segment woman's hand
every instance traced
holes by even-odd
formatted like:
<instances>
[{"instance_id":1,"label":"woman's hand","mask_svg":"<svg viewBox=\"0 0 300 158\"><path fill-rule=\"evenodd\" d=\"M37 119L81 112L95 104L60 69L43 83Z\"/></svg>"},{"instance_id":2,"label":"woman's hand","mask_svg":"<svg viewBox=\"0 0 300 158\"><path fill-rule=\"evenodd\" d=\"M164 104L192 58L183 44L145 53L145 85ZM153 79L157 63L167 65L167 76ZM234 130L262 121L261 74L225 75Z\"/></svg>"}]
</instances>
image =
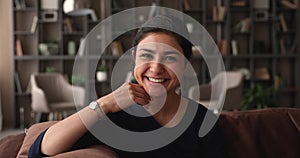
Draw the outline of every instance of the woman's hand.
<instances>
[{"instance_id":1,"label":"woman's hand","mask_svg":"<svg viewBox=\"0 0 300 158\"><path fill-rule=\"evenodd\" d=\"M136 104L143 105L148 105L151 100L150 96L149 95L144 89L141 85L132 83L124 83L123 85L111 93L98 99L97 101L105 113L112 112L117 112L136 103Z\"/></svg>"}]
</instances>

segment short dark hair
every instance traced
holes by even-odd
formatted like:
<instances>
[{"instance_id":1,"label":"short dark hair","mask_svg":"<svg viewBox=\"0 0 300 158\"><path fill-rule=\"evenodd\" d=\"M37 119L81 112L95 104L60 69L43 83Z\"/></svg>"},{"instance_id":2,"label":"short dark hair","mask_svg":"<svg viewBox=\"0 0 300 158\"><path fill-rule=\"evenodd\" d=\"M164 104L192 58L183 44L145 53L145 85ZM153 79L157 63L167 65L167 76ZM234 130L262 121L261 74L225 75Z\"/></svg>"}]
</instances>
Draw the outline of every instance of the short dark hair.
<instances>
[{"instance_id":1,"label":"short dark hair","mask_svg":"<svg viewBox=\"0 0 300 158\"><path fill-rule=\"evenodd\" d=\"M184 55L187 59L190 59L192 54L192 43L186 38L178 34L177 31L183 34L185 35L183 36L189 37L189 34L185 25L182 21L174 17L170 16L167 16L159 15L150 19L143 25L141 27L137 32L137 33L133 41L133 48L136 49L136 47L140 41L152 33L164 33L171 36L175 38L175 39L181 47L183 51Z\"/></svg>"}]
</instances>

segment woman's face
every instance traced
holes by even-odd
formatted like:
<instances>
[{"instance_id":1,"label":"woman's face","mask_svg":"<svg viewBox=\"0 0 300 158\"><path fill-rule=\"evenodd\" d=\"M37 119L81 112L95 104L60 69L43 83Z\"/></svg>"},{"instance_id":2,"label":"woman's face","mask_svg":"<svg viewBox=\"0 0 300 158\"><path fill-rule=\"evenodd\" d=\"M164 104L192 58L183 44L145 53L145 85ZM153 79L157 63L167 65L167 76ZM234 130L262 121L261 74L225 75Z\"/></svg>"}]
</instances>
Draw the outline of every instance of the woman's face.
<instances>
[{"instance_id":1,"label":"woman's face","mask_svg":"<svg viewBox=\"0 0 300 158\"><path fill-rule=\"evenodd\" d=\"M138 83L143 86L147 93L152 96L160 96L165 94L165 92L170 93L175 91L179 84L179 80L182 76L184 72L186 63L182 48L181 47L173 36L163 33L151 33L143 39L140 42L137 46L135 54L135 66L134 75Z\"/></svg>"}]
</instances>

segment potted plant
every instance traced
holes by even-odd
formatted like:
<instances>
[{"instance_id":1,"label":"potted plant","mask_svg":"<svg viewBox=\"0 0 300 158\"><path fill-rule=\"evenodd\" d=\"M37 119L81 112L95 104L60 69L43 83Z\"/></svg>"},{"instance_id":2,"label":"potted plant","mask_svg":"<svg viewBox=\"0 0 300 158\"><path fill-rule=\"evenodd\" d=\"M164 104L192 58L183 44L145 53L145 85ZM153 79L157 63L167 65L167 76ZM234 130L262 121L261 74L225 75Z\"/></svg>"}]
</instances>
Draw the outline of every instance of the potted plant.
<instances>
[{"instance_id":1,"label":"potted plant","mask_svg":"<svg viewBox=\"0 0 300 158\"><path fill-rule=\"evenodd\" d=\"M79 86L83 85L84 81L84 77L82 75L78 75L74 74L71 76L71 83L74 85Z\"/></svg>"},{"instance_id":2,"label":"potted plant","mask_svg":"<svg viewBox=\"0 0 300 158\"><path fill-rule=\"evenodd\" d=\"M277 106L276 93L276 92L273 87L269 87L265 88L260 84L252 84L251 87L244 92L243 99L242 101L243 105L242 110L260 109L268 107L273 107Z\"/></svg>"},{"instance_id":3,"label":"potted plant","mask_svg":"<svg viewBox=\"0 0 300 158\"><path fill-rule=\"evenodd\" d=\"M45 70L45 72L50 73L56 72L56 68L52 66L47 66Z\"/></svg>"}]
</instances>

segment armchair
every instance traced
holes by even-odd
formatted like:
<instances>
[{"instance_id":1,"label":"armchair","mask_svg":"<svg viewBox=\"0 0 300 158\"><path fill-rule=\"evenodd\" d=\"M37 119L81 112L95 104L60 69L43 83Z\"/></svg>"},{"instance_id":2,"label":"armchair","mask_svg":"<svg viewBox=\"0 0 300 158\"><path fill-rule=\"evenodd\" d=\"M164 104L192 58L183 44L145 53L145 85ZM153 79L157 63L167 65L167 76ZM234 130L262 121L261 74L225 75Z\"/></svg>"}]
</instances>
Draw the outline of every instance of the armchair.
<instances>
[{"instance_id":1,"label":"armchair","mask_svg":"<svg viewBox=\"0 0 300 158\"><path fill-rule=\"evenodd\" d=\"M241 72L233 71L229 71L225 72L222 72L218 74L212 79L210 83L205 84L197 86L192 86L189 90L188 97L195 100L209 109L215 110L214 107L214 103L217 103L216 99L212 98L211 97L212 89L212 85L214 85L218 84L219 80L225 79L225 76L227 81L226 88L226 93L223 108L223 110L236 110L241 108L242 106L243 81L243 75ZM199 98L197 98L197 94L200 94Z\"/></svg>"},{"instance_id":2,"label":"armchair","mask_svg":"<svg viewBox=\"0 0 300 158\"><path fill-rule=\"evenodd\" d=\"M76 106L81 108L84 104L85 96L85 92L84 88L78 86L74 86L68 83L61 74L57 73L35 73L30 76L31 90L31 102L32 100L31 106L32 110L36 115L36 122L40 121L42 113L46 113L50 114L74 111L76 110ZM56 119L58 118L53 118Z\"/></svg>"}]
</instances>

